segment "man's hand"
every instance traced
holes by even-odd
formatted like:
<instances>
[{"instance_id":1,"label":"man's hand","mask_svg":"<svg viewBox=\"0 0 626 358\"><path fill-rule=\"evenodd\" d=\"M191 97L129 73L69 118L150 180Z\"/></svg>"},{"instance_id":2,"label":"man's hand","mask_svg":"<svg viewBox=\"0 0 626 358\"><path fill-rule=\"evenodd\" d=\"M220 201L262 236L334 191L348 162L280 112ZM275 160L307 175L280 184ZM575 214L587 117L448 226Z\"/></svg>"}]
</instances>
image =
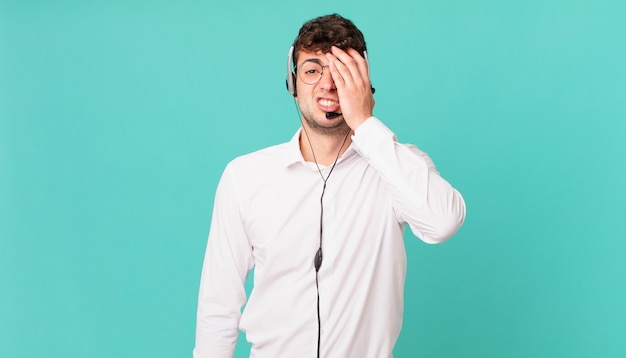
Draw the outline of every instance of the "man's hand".
<instances>
[{"instance_id":1,"label":"man's hand","mask_svg":"<svg viewBox=\"0 0 626 358\"><path fill-rule=\"evenodd\" d=\"M375 102L372 93L368 70L368 65L365 59L355 50L350 48L345 51L333 46L330 53L326 54L329 64L330 72L336 87L342 112L344 119L350 128L354 131L368 118L372 116L373 109Z\"/></svg>"}]
</instances>

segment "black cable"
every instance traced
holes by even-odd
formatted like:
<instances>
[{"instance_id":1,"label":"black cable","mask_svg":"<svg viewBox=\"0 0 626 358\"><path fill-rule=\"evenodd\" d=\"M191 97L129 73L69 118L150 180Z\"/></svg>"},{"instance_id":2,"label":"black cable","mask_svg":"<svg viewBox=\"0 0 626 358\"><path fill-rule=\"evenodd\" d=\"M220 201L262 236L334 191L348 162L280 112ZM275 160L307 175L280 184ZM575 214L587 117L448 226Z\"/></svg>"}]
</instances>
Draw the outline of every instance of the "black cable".
<instances>
[{"instance_id":1,"label":"black cable","mask_svg":"<svg viewBox=\"0 0 626 358\"><path fill-rule=\"evenodd\" d=\"M321 338L321 319L320 306L319 283L319 271L323 258L322 248L323 222L323 199L326 187L326 181L324 181L322 193L320 199L320 245L316 254L314 263L316 280L317 304L317 313L318 329L317 352L317 358L320 358Z\"/></svg>"},{"instance_id":2,"label":"black cable","mask_svg":"<svg viewBox=\"0 0 626 358\"><path fill-rule=\"evenodd\" d=\"M318 277L318 273L316 270L316 279L317 299L317 313L318 329L317 350L317 358L320 358L321 338L321 327L320 306L320 299L319 290Z\"/></svg>"},{"instance_id":3,"label":"black cable","mask_svg":"<svg viewBox=\"0 0 626 358\"><path fill-rule=\"evenodd\" d=\"M319 246L314 259L314 266L316 273L317 308L318 333L317 350L317 358L320 358L321 342L321 321L320 306L319 283L319 272L323 259L322 245L323 231L323 200L327 182L337 163L343 148L351 131L349 129L344 137L344 138L335 160L326 177L324 177L317 161L312 144L308 134L306 127L303 122L301 124L310 147L314 161L323 182L323 188L320 199L320 233ZM302 120L302 114L299 109L296 99L294 97L294 103L298 113Z\"/></svg>"}]
</instances>

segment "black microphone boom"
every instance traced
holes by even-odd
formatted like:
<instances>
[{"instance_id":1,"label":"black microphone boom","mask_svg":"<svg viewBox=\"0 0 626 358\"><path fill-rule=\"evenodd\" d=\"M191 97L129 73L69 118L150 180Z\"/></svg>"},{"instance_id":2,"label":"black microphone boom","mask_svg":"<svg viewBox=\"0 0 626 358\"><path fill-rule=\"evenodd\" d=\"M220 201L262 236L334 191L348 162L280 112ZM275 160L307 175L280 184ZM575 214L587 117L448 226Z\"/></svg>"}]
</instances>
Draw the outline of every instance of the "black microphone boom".
<instances>
[{"instance_id":1,"label":"black microphone boom","mask_svg":"<svg viewBox=\"0 0 626 358\"><path fill-rule=\"evenodd\" d=\"M342 113L332 112L327 112L326 114L326 118L328 119L332 119L337 117L341 115L342 115Z\"/></svg>"}]
</instances>

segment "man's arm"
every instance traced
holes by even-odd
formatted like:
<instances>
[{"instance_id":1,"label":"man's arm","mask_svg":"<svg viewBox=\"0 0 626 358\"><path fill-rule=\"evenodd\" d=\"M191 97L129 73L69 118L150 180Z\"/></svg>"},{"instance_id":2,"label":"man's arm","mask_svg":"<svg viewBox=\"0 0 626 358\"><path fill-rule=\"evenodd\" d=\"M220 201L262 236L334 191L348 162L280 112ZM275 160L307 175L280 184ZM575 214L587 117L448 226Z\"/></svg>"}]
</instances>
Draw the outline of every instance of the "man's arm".
<instances>
[{"instance_id":1,"label":"man's arm","mask_svg":"<svg viewBox=\"0 0 626 358\"><path fill-rule=\"evenodd\" d=\"M371 116L375 102L372 95L368 63L355 49L342 50L333 46L330 53L326 54L329 64L330 71L336 86L343 115L346 122L354 132L353 141L358 152L373 165L389 186L393 196L394 208L399 221L408 223L414 234L426 242L433 243L445 241L454 234L463 223L465 216L465 204L461 195L437 173L434 165L428 156L415 147L397 143L395 135L376 118Z\"/></svg>"},{"instance_id":2,"label":"man's arm","mask_svg":"<svg viewBox=\"0 0 626 358\"><path fill-rule=\"evenodd\" d=\"M414 234L426 243L438 243L447 240L459 229L465 219L465 204L461 194L440 176L429 156L414 146L406 145L398 143L394 134L382 123L376 117L370 117L356 130L353 139L356 149L379 173L388 185L393 197L393 206L399 221L408 223Z\"/></svg>"},{"instance_id":3,"label":"man's arm","mask_svg":"<svg viewBox=\"0 0 626 358\"><path fill-rule=\"evenodd\" d=\"M238 194L228 166L220 181L216 194L212 220L202 272L198 302L196 329L196 339L193 358L232 358L238 336L238 330L241 308L245 304L246 296L244 286L247 275L253 264L252 252L244 230L240 214Z\"/></svg>"}]
</instances>

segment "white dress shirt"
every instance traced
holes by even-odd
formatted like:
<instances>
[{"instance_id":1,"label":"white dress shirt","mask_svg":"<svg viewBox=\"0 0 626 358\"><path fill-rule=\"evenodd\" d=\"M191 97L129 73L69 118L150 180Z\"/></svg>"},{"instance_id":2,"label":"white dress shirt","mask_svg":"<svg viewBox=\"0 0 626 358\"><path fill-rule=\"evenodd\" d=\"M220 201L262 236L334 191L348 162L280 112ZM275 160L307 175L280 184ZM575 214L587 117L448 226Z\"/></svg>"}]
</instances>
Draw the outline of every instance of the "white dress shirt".
<instances>
[{"instance_id":1,"label":"white dress shirt","mask_svg":"<svg viewBox=\"0 0 626 358\"><path fill-rule=\"evenodd\" d=\"M226 168L218 186L200 285L194 358L217 358L233 356L239 328L252 345L251 358L316 357L318 332L316 276L314 262L320 236L320 197L324 183L315 164L304 161L299 148L299 130L290 142L267 148L235 159ZM427 243L438 243L446 240L458 230L465 218L465 206L462 196L439 175L429 157L414 146L399 144L391 131L375 117L371 117L356 130L351 145L338 161L328 180L323 200L323 262L319 271L319 290L321 325L321 357L390 358L402 325L406 258L403 235L406 223L415 235ZM247 301L244 286L248 272L254 267L254 286ZM331 168L321 166L324 178Z\"/></svg>"}]
</instances>

